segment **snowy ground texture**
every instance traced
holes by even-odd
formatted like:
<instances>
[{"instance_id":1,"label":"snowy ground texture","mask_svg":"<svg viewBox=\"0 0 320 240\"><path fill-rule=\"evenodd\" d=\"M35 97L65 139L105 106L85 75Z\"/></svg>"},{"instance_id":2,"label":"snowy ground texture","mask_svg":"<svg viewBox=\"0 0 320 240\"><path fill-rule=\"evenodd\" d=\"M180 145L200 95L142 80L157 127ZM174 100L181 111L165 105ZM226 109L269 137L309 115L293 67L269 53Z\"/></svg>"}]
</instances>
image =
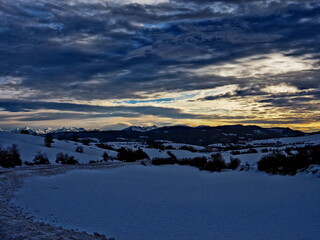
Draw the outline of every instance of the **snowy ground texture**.
<instances>
[{"instance_id":1,"label":"snowy ground texture","mask_svg":"<svg viewBox=\"0 0 320 240\"><path fill-rule=\"evenodd\" d=\"M318 178L305 175L292 177L272 176L256 172L227 172L217 173L201 172L193 167L175 166L133 166L90 171L86 170L76 170L59 175L36 177L27 180L17 193L14 203L20 206L38 221L49 223L55 226L63 226L68 229L77 229L91 233L96 232L102 233L120 240L208 240L214 239L233 240L241 239L251 240L287 240L315 240L320 238L320 182ZM40 227L36 224L33 228ZM53 228L46 224L47 228Z\"/></svg>"},{"instance_id":2,"label":"snowy ground texture","mask_svg":"<svg viewBox=\"0 0 320 240\"><path fill-rule=\"evenodd\" d=\"M15 191L23 185L23 181L30 178L32 176L51 176L59 174L63 174L70 170L79 169L85 169L108 168L117 167L125 165L136 164L136 163L112 163L108 164L104 164L75 166L55 166L35 168L35 167L22 168L11 170L0 171L0 239L3 240L108 240L105 235L102 235L97 233L89 234L85 232L81 232L76 229L66 229L56 225L56 227L42 221L37 220L27 215L25 211L11 203L14 196Z\"/></svg>"}]
</instances>

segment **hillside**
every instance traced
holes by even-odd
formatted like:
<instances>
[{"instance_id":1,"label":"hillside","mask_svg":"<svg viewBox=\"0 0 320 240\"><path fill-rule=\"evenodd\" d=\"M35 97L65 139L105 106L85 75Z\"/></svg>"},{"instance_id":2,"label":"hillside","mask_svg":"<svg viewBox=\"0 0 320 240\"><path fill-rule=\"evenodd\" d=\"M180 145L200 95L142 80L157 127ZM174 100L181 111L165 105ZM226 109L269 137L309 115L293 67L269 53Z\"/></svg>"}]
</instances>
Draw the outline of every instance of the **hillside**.
<instances>
[{"instance_id":1,"label":"hillside","mask_svg":"<svg viewBox=\"0 0 320 240\"><path fill-rule=\"evenodd\" d=\"M91 160L101 160L103 152L107 152L110 157L116 157L117 153L113 151L101 149L94 146L87 146L80 143L69 141L61 141L55 139L53 144L51 148L45 147L43 142L44 138L40 136L36 136L14 133L4 132L0 132L0 145L4 148L11 146L14 144L17 145L19 151L21 156L22 161L31 161L38 152L41 152L46 154L52 164L55 164L56 155L61 152L73 156L81 163L87 163ZM75 151L77 146L82 146L84 150L82 154Z\"/></svg>"}]
</instances>

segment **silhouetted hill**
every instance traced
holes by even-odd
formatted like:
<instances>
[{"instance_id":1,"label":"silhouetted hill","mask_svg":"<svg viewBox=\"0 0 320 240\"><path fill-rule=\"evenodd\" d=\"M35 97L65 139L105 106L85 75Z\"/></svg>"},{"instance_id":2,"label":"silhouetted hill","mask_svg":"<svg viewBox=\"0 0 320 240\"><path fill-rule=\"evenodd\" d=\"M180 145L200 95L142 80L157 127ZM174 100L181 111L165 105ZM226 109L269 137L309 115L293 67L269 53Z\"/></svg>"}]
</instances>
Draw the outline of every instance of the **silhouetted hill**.
<instances>
[{"instance_id":1,"label":"silhouetted hill","mask_svg":"<svg viewBox=\"0 0 320 240\"><path fill-rule=\"evenodd\" d=\"M183 126L169 126L153 129L145 132L137 131L127 131L123 130L113 131L98 131L72 132L57 133L53 135L57 138L72 139L76 137L79 138L96 138L103 142L114 141L135 141L158 140L164 140L188 144L205 145L216 143L221 143L234 142L282 137L291 137L304 135L305 133L287 128L264 128L257 126L229 125L225 126L212 127L206 126L193 127Z\"/></svg>"}]
</instances>

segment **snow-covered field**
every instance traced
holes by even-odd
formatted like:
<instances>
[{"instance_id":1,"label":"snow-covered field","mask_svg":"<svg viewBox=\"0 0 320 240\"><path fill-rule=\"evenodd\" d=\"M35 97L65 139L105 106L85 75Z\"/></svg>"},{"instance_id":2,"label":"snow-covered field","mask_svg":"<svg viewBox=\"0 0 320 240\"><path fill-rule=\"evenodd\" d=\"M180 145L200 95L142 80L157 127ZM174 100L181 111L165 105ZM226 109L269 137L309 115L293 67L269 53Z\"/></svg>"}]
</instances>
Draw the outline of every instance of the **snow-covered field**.
<instances>
[{"instance_id":1,"label":"snow-covered field","mask_svg":"<svg viewBox=\"0 0 320 240\"><path fill-rule=\"evenodd\" d=\"M230 172L216 173L202 172L194 168L173 165L156 167L133 166L101 170L77 170L60 175L47 177L35 177L27 180L16 196L15 204L23 207L40 221L45 221L54 225L77 229L81 231L104 233L119 240L200 240L222 239L226 240L249 239L260 240L279 239L284 240L319 239L320 233L320 180L314 177L302 176L289 177L272 176L256 172Z\"/></svg>"},{"instance_id":2,"label":"snow-covered field","mask_svg":"<svg viewBox=\"0 0 320 240\"><path fill-rule=\"evenodd\" d=\"M51 164L55 164L56 155L61 152L73 156L81 163L87 163L91 160L102 160L102 153L107 152L110 157L116 157L118 152L103 149L93 146L87 146L80 143L76 143L71 141L61 141L54 139L54 143L53 143L51 148L45 147L43 141L44 138L39 136L26 135L22 134L6 132L0 132L0 145L5 148L16 144L20 153L22 161L27 161L31 162L36 154L39 152L45 153L50 160ZM84 150L83 154L75 151L77 146L82 146Z\"/></svg>"}]
</instances>

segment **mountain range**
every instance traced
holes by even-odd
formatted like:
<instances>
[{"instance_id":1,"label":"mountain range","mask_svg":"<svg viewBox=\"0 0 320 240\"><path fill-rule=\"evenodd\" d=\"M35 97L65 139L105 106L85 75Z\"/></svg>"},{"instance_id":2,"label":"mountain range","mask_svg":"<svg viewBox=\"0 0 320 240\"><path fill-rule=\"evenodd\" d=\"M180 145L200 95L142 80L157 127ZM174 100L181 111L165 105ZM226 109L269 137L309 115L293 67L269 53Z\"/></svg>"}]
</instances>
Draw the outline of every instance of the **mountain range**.
<instances>
[{"instance_id":1,"label":"mountain range","mask_svg":"<svg viewBox=\"0 0 320 240\"><path fill-rule=\"evenodd\" d=\"M96 130L92 131L66 132L59 132L53 133L54 137L62 139L72 139L76 136L78 138L95 138L103 142L128 141L149 141L162 140L182 143L200 145L204 146L215 143L239 142L263 139L301 136L305 135L306 133L288 128L264 128L257 126L228 125L226 126L219 126L215 127L205 126L194 127L184 126L171 126L159 127L153 126L149 128L141 127L131 127L121 130L100 131Z\"/></svg>"}]
</instances>

